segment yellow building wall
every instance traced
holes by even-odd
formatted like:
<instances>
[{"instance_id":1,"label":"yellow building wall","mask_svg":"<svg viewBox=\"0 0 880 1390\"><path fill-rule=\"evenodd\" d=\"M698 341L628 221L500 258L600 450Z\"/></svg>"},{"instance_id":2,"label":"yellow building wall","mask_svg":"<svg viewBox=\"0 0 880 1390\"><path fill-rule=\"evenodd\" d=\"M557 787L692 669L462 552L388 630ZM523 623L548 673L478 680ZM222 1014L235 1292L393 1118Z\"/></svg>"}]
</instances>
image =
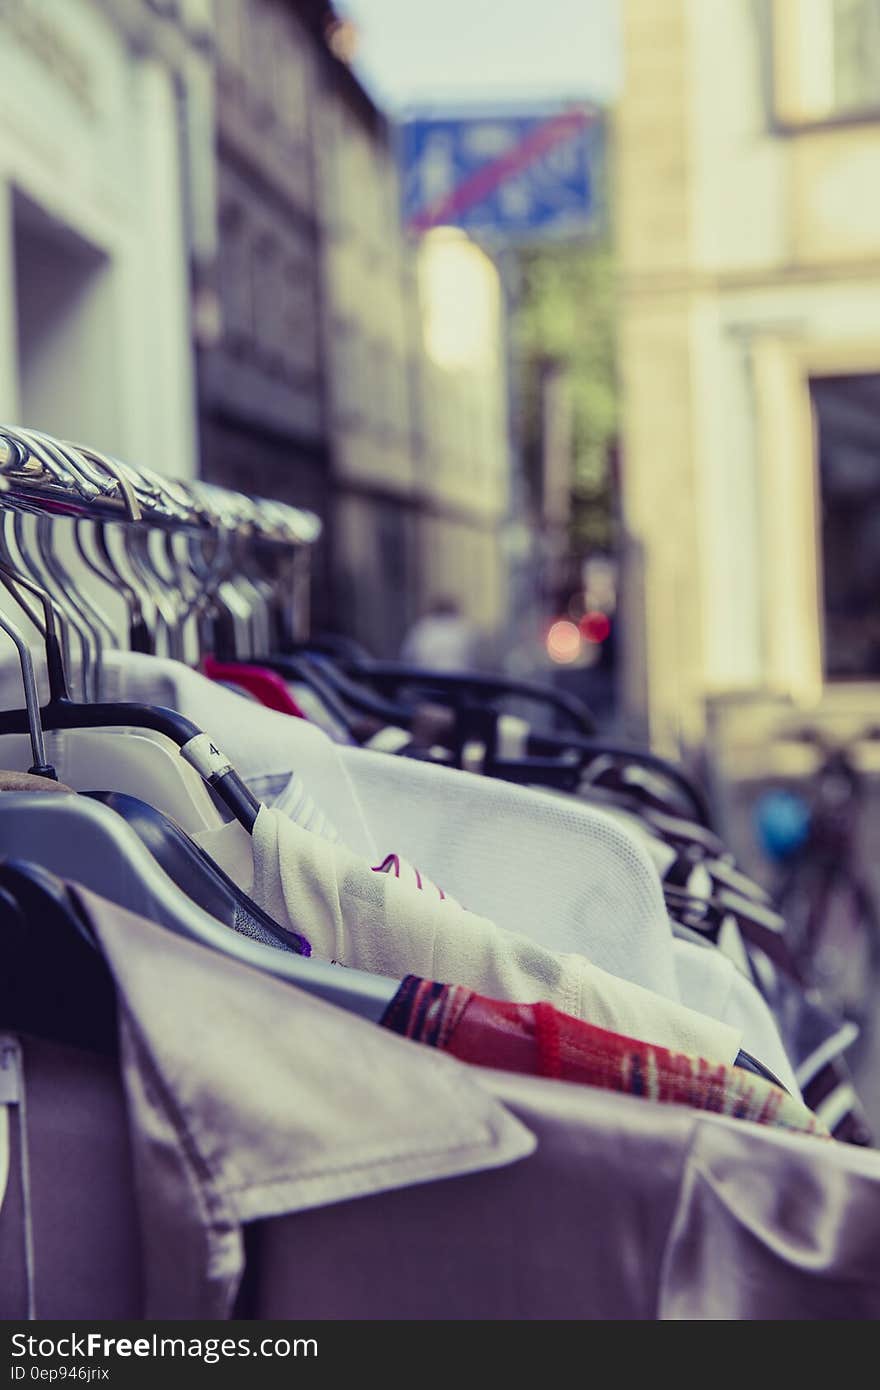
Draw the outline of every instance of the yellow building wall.
<instances>
[{"instance_id":1,"label":"yellow building wall","mask_svg":"<svg viewBox=\"0 0 880 1390\"><path fill-rule=\"evenodd\" d=\"M814 702L822 695L822 581L819 539L820 507L809 377L845 371L880 371L880 119L868 112L853 120L830 110L827 44L831 0L770 0L758 5L724 0L623 0L624 88L615 123L620 290L624 511L633 553L642 558L632 603L645 605L629 624L625 694L632 719L643 717L655 742L668 749L700 740L708 704L734 695Z\"/></svg>"}]
</instances>

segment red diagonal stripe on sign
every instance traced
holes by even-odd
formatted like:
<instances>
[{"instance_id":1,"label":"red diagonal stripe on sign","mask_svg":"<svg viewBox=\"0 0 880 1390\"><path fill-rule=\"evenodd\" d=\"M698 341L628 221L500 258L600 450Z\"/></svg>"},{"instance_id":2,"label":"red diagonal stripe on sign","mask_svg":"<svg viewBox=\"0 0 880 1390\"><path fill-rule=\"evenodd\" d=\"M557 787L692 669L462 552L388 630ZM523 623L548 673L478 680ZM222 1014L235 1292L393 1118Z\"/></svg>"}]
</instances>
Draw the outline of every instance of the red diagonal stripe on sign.
<instances>
[{"instance_id":1,"label":"red diagonal stripe on sign","mask_svg":"<svg viewBox=\"0 0 880 1390\"><path fill-rule=\"evenodd\" d=\"M489 162L478 169L448 194L413 216L409 225L415 230L423 231L443 223L484 198L493 191L507 178L519 172L540 156L596 119L596 113L575 109L549 119L536 128L517 145L495 160Z\"/></svg>"}]
</instances>

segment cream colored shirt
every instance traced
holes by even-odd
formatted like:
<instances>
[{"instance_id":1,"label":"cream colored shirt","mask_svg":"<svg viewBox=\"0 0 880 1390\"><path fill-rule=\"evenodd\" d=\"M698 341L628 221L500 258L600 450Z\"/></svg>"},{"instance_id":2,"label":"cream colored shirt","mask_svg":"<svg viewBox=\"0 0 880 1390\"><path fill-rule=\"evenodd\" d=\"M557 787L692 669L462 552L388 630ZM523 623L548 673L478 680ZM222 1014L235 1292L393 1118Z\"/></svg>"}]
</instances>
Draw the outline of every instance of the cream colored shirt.
<instances>
[{"instance_id":1,"label":"cream colored shirt","mask_svg":"<svg viewBox=\"0 0 880 1390\"><path fill-rule=\"evenodd\" d=\"M597 968L584 955L554 952L535 941L507 932L495 923L388 874L375 872L367 861L300 828L283 815L265 806L259 813L252 840L253 880L247 887L253 899L278 922L305 935L317 956L385 976L419 975L439 981L464 985L490 997L525 1003L547 1001L571 1015L615 1032L730 1065L742 1044L740 1031ZM213 842L210 832L200 842L229 870L236 867L224 859L221 835Z\"/></svg>"}]
</instances>

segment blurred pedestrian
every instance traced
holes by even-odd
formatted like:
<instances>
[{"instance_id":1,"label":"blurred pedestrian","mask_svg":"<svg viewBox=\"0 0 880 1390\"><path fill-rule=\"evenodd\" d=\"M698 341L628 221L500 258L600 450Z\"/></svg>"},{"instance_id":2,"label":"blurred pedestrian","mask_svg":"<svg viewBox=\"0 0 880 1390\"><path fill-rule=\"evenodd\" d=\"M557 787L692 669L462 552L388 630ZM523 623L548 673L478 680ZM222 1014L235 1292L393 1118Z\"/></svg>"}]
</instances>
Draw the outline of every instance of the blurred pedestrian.
<instances>
[{"instance_id":1,"label":"blurred pedestrian","mask_svg":"<svg viewBox=\"0 0 880 1390\"><path fill-rule=\"evenodd\" d=\"M465 671L474 669L479 663L479 635L476 628L462 611L457 601L449 596L439 596L431 602L424 616L417 620L404 639L401 649L401 659L408 664L435 671Z\"/></svg>"}]
</instances>

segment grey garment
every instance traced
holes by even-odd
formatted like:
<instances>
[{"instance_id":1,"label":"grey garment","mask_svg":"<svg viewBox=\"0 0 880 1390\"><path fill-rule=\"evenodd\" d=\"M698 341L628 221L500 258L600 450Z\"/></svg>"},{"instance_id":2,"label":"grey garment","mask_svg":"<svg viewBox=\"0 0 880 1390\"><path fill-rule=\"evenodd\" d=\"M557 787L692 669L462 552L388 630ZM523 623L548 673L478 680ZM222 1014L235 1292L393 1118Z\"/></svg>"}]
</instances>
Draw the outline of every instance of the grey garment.
<instances>
[{"instance_id":1,"label":"grey garment","mask_svg":"<svg viewBox=\"0 0 880 1390\"><path fill-rule=\"evenodd\" d=\"M296 950L292 941L281 940L279 932L274 934L254 915L245 908L240 901L235 900L232 927L238 933L264 945L295 954L300 954Z\"/></svg>"},{"instance_id":2,"label":"grey garment","mask_svg":"<svg viewBox=\"0 0 880 1390\"><path fill-rule=\"evenodd\" d=\"M38 1317L252 1318L871 1318L880 1316L880 1155L681 1107L571 1084L466 1067L181 938L77 889L118 985L123 1083L112 1064L25 1041L25 1064ZM20 1174L14 1170L0 1219L1 1313L19 1318L24 1294Z\"/></svg>"},{"instance_id":3,"label":"grey garment","mask_svg":"<svg viewBox=\"0 0 880 1390\"><path fill-rule=\"evenodd\" d=\"M34 1312L38 1319L124 1319L142 1316L141 1253L124 1090L115 1064L109 1060L26 1037L22 1042L26 1109L11 1107L10 1179L0 1209L0 1320L24 1320L28 1315L26 1242L30 1235L33 1252ZM30 1221L25 1200L21 1134L24 1116L30 1175Z\"/></svg>"}]
</instances>

